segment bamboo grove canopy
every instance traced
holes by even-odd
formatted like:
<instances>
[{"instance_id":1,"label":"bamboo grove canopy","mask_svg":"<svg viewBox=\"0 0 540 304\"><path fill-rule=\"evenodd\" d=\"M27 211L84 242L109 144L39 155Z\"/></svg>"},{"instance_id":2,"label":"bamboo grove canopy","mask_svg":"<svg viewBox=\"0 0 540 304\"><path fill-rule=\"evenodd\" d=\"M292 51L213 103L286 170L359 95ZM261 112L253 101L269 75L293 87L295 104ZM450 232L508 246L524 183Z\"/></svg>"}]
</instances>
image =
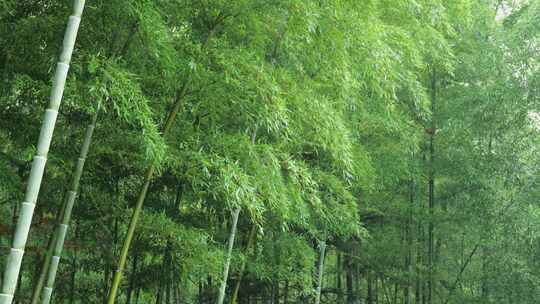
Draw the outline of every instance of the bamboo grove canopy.
<instances>
[{"instance_id":1,"label":"bamboo grove canopy","mask_svg":"<svg viewBox=\"0 0 540 304\"><path fill-rule=\"evenodd\" d=\"M540 149L540 65L540 0L231 0L33 1L1 0L0 5L0 267L0 304L27 303L285 304L290 303L387 304L537 303L540 296Z\"/></svg>"}]
</instances>

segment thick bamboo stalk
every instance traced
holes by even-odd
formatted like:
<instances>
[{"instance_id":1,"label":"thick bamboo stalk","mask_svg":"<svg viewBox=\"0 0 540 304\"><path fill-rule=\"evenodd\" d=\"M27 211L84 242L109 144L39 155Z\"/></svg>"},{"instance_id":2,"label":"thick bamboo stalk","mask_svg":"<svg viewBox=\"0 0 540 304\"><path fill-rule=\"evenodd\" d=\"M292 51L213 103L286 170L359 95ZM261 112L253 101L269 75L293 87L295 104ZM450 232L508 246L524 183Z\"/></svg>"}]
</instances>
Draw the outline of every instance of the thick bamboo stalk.
<instances>
[{"instance_id":1,"label":"thick bamboo stalk","mask_svg":"<svg viewBox=\"0 0 540 304\"><path fill-rule=\"evenodd\" d=\"M320 254L318 266L318 270L317 287L316 293L315 304L320 304L321 293L322 289L323 276L324 272L324 261L326 250L326 241L324 240L322 241L321 241L319 246L320 248Z\"/></svg>"},{"instance_id":2,"label":"thick bamboo stalk","mask_svg":"<svg viewBox=\"0 0 540 304\"><path fill-rule=\"evenodd\" d=\"M19 216L10 253L5 267L0 296L0 304L11 304L13 300L13 296L16 288L22 261L35 206L42 180L48 153L50 146L59 109L61 103L72 54L85 2L84 0L74 0L73 12L69 19L67 27L64 36L62 52L55 73L49 106L45 113L38 142L36 154L34 158L27 186L24 200L19 211Z\"/></svg>"},{"instance_id":3,"label":"thick bamboo stalk","mask_svg":"<svg viewBox=\"0 0 540 304\"><path fill-rule=\"evenodd\" d=\"M72 178L69 190L64 203L60 224L56 228L54 240L55 240L53 254L48 262L49 266L47 270L46 283L41 293L42 304L48 304L50 301L53 289L59 262L64 245L66 235L71 217L73 207L77 196L81 178L88 153L91 144L92 138L96 124L99 108L98 108L92 118L91 124L87 128L80 153L76 166L72 175Z\"/></svg>"},{"instance_id":4,"label":"thick bamboo stalk","mask_svg":"<svg viewBox=\"0 0 540 304\"><path fill-rule=\"evenodd\" d=\"M224 267L223 275L223 279L221 284L218 297L217 304L223 304L226 289L227 285L228 276L231 260L235 237L237 226L238 219L240 211L240 208L236 208L233 212L232 217L233 221L228 241L228 246L227 255Z\"/></svg>"}]
</instances>

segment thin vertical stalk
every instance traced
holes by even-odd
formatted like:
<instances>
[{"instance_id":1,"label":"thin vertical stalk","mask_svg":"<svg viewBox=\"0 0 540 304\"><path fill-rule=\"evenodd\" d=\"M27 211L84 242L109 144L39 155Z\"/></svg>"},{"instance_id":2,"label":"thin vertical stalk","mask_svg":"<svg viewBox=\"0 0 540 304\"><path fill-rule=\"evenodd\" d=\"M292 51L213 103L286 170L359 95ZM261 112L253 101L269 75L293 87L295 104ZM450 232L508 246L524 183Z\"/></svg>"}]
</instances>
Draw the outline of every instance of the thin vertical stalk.
<instances>
[{"instance_id":1,"label":"thin vertical stalk","mask_svg":"<svg viewBox=\"0 0 540 304\"><path fill-rule=\"evenodd\" d=\"M413 251L413 236L412 232L413 218L413 209L415 197L415 187L414 180L415 179L411 178L410 183L410 203L408 213L408 217L406 225L406 231L407 249L405 265L405 270L407 273L407 282L406 286L404 290L404 304L412 304L412 290L413 268L413 257L412 259Z\"/></svg>"},{"instance_id":2,"label":"thin vertical stalk","mask_svg":"<svg viewBox=\"0 0 540 304\"><path fill-rule=\"evenodd\" d=\"M236 232L238 219L240 211L240 208L236 208L233 212L232 217L233 220L231 230L229 235L227 255L224 267L223 275L223 279L221 284L218 297L217 304L223 304L226 289L227 285L228 276L231 260L234 243Z\"/></svg>"},{"instance_id":3,"label":"thin vertical stalk","mask_svg":"<svg viewBox=\"0 0 540 304\"><path fill-rule=\"evenodd\" d=\"M373 276L371 271L368 271L366 281L367 279L367 304L374 304L373 285Z\"/></svg>"},{"instance_id":4,"label":"thin vertical stalk","mask_svg":"<svg viewBox=\"0 0 540 304\"><path fill-rule=\"evenodd\" d=\"M50 261L53 254L57 236L54 232L50 235L45 256L43 260L43 264L40 271L39 277L33 289L32 298L31 304L38 304L40 297L47 275L50 264ZM62 207L60 211L57 215L55 227L60 221L63 215L65 208L65 204L62 204ZM66 193L61 201L66 202Z\"/></svg>"},{"instance_id":5,"label":"thin vertical stalk","mask_svg":"<svg viewBox=\"0 0 540 304\"><path fill-rule=\"evenodd\" d=\"M139 303L140 295L141 287L139 287L141 286L137 287L137 289L135 297L135 304L138 304Z\"/></svg>"},{"instance_id":6,"label":"thin vertical stalk","mask_svg":"<svg viewBox=\"0 0 540 304\"><path fill-rule=\"evenodd\" d=\"M41 291L43 288L47 275L50 264L51 257L53 256L54 247L56 243L56 233L53 233L50 237L44 259L43 260L43 264L40 271L39 277L33 290L32 299L31 304L36 304L39 302Z\"/></svg>"},{"instance_id":7,"label":"thin vertical stalk","mask_svg":"<svg viewBox=\"0 0 540 304\"><path fill-rule=\"evenodd\" d=\"M72 304L75 302L76 286L77 265L77 255L76 250L73 255L72 266L71 280L70 295L69 303Z\"/></svg>"},{"instance_id":8,"label":"thin vertical stalk","mask_svg":"<svg viewBox=\"0 0 540 304\"><path fill-rule=\"evenodd\" d=\"M435 187L435 170L434 166L435 156L435 145L434 145L436 129L435 117L437 92L436 89L436 73L435 68L433 68L431 78L431 112L432 110L431 127L429 141L429 178L428 182L429 194L429 212L430 218L428 226L428 288L427 303L432 304L433 299L434 279L434 215L435 199L434 195Z\"/></svg>"},{"instance_id":9,"label":"thin vertical stalk","mask_svg":"<svg viewBox=\"0 0 540 304\"><path fill-rule=\"evenodd\" d=\"M416 275L415 304L420 304L422 301L423 292L422 291L423 286L424 274L421 270L421 266L424 265L424 253L423 249L424 239L424 235L423 224L419 218L417 225L416 250L416 263L415 267Z\"/></svg>"},{"instance_id":10,"label":"thin vertical stalk","mask_svg":"<svg viewBox=\"0 0 540 304\"><path fill-rule=\"evenodd\" d=\"M135 207L129 223L127 234L124 240L116 270L114 274L113 280L109 294L107 304L115 304L117 293L122 277L130 247L138 221L148 190L150 184L156 169L154 165L150 165L145 173L143 181L143 185L139 193ZM162 136L164 139L172 127L180 110L182 104L183 98L187 95L188 89L193 79L193 74L189 74L186 80L178 91L176 97L173 107L169 113L162 130ZM218 26L224 22L227 16L220 15L215 21L203 45L202 49L206 49Z\"/></svg>"},{"instance_id":11,"label":"thin vertical stalk","mask_svg":"<svg viewBox=\"0 0 540 304\"><path fill-rule=\"evenodd\" d=\"M135 288L135 284L137 273L137 266L138 254L134 255L132 262L132 270L130 279L129 286L127 293L127 297L126 304L131 304L132 295L133 295Z\"/></svg>"},{"instance_id":12,"label":"thin vertical stalk","mask_svg":"<svg viewBox=\"0 0 540 304\"><path fill-rule=\"evenodd\" d=\"M197 304L202 304L203 302L203 297L204 299L203 292L203 284L201 280L200 280L198 284L198 291L197 300Z\"/></svg>"},{"instance_id":13,"label":"thin vertical stalk","mask_svg":"<svg viewBox=\"0 0 540 304\"><path fill-rule=\"evenodd\" d=\"M285 284L283 294L283 304L288 304L289 294L289 281L287 280L285 280Z\"/></svg>"},{"instance_id":14,"label":"thin vertical stalk","mask_svg":"<svg viewBox=\"0 0 540 304\"><path fill-rule=\"evenodd\" d=\"M49 150L62 98L71 59L82 14L85 2L84 0L75 0L73 6L73 10L72 14L69 18L68 24L64 36L62 52L56 68L49 106L45 113L38 141L37 150L35 155L26 189L25 197L19 210L19 216L11 248L5 268L0 296L0 304L11 304L13 299L16 288L30 227L42 180Z\"/></svg>"},{"instance_id":15,"label":"thin vertical stalk","mask_svg":"<svg viewBox=\"0 0 540 304\"><path fill-rule=\"evenodd\" d=\"M238 296L239 291L245 270L247 262L248 257L246 256L246 259L242 261L241 267L239 272L239 276L234 288L233 293L231 300L231 304L237 304ZM256 229L257 227L254 223L250 232L246 246L246 250L245 250L247 256L249 253L250 249L253 245L255 241L256 233Z\"/></svg>"},{"instance_id":16,"label":"thin vertical stalk","mask_svg":"<svg viewBox=\"0 0 540 304\"><path fill-rule=\"evenodd\" d=\"M353 266L353 262L351 258L352 254L353 255L352 249L349 245L349 248L347 248L347 252L344 257L344 262L346 269L345 268L346 276L346 300L347 304L354 304L356 300L356 296L354 290L354 281L352 268Z\"/></svg>"},{"instance_id":17,"label":"thin vertical stalk","mask_svg":"<svg viewBox=\"0 0 540 304\"><path fill-rule=\"evenodd\" d=\"M318 268L317 288L316 293L315 304L320 304L320 301L322 288L324 269L324 262L326 250L326 240L322 240L319 245L320 253Z\"/></svg>"},{"instance_id":18,"label":"thin vertical stalk","mask_svg":"<svg viewBox=\"0 0 540 304\"><path fill-rule=\"evenodd\" d=\"M87 128L78 160L73 173L69 190L64 203L63 212L60 223L56 228L55 235L55 241L53 254L50 258L45 287L43 288L41 296L41 304L46 304L50 303L52 293L60 259L71 217L73 207L77 196L81 178L88 153L91 144L92 138L96 124L99 108L99 106L92 118L90 125Z\"/></svg>"},{"instance_id":19,"label":"thin vertical stalk","mask_svg":"<svg viewBox=\"0 0 540 304\"><path fill-rule=\"evenodd\" d=\"M120 254L119 260L113 279L107 302L109 304L115 304L117 293L125 266L129 250L140 215L149 187L154 175L156 167L154 165L150 165L145 174L143 180L143 185L139 193L133 213L129 223L127 234L124 240ZM186 95L188 87L192 77L190 76L178 93L175 103L168 116L162 131L162 137L165 137L172 127L180 110L183 98Z\"/></svg>"},{"instance_id":20,"label":"thin vertical stalk","mask_svg":"<svg viewBox=\"0 0 540 304\"><path fill-rule=\"evenodd\" d=\"M336 256L336 280L337 300L337 304L342 304L343 302L342 278L342 269L343 265L342 260L342 253L339 251L337 251Z\"/></svg>"},{"instance_id":21,"label":"thin vertical stalk","mask_svg":"<svg viewBox=\"0 0 540 304\"><path fill-rule=\"evenodd\" d=\"M379 281L377 276L374 272L374 300L376 304L379 304Z\"/></svg>"}]
</instances>

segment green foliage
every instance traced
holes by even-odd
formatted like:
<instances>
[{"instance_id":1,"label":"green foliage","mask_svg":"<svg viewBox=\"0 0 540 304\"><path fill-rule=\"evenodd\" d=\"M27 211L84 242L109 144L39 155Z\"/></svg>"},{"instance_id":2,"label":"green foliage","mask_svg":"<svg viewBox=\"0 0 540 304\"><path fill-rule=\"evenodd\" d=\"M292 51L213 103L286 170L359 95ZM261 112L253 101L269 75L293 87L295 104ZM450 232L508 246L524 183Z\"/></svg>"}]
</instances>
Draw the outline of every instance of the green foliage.
<instances>
[{"instance_id":1,"label":"green foliage","mask_svg":"<svg viewBox=\"0 0 540 304\"><path fill-rule=\"evenodd\" d=\"M538 261L538 163L538 123L540 75L538 61L539 1L525 1L512 7L508 1L379 0L353 1L178 0L172 1L87 2L68 80L32 230L18 298L23 299L31 292L41 253L51 228L90 116L99 109L97 129L81 183L81 192L55 292L57 303L100 303L107 294L119 248L148 165L159 169L152 180L117 301L123 303L139 294L139 303L165 302L214 303L225 262L232 210L241 207L226 300L241 276L238 304L280 296L280 303L310 302L315 293L318 241L328 241L322 303L370 303L368 294L377 294L379 302L404 303L408 289L415 304L417 285L420 293L427 293L429 226L434 224L434 303L536 303L540 292ZM0 219L0 243L7 246L15 201L20 201L49 89L68 2L44 1L0 1ZM180 105L176 121L164 137L164 125L173 106ZM432 172L435 205L430 211L428 189ZM511 10L504 20L495 19L502 3ZM433 135L433 160L428 146Z\"/></svg>"}]
</instances>

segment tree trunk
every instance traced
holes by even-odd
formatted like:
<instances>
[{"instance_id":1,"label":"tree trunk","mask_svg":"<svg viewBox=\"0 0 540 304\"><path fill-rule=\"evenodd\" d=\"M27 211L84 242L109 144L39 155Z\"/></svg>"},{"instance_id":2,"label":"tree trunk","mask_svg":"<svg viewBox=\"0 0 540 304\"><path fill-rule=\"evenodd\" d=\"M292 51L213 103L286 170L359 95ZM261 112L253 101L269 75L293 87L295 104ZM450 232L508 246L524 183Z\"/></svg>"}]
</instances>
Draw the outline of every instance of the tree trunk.
<instances>
[{"instance_id":1,"label":"tree trunk","mask_svg":"<svg viewBox=\"0 0 540 304\"><path fill-rule=\"evenodd\" d=\"M45 113L39 137L36 154L34 157L24 199L19 210L19 215L10 252L6 264L0 292L0 304L11 304L13 300L13 296L16 288L22 261L35 206L42 180L47 159L48 152L51 142L60 106L74 46L85 2L84 0L75 0L72 14L69 18L68 24L65 33L62 52L56 69L49 106Z\"/></svg>"},{"instance_id":2,"label":"tree trunk","mask_svg":"<svg viewBox=\"0 0 540 304\"><path fill-rule=\"evenodd\" d=\"M240 208L236 208L233 212L232 217L233 218L231 230L229 235L227 255L224 267L223 276L223 280L222 280L218 296L217 304L223 304L226 289L227 285L228 276L234 243L237 226L238 219L240 211Z\"/></svg>"},{"instance_id":3,"label":"tree trunk","mask_svg":"<svg viewBox=\"0 0 540 304\"><path fill-rule=\"evenodd\" d=\"M326 250L326 240L322 240L319 245L320 249L320 254L319 258L318 271L317 288L316 293L315 304L320 304L321 294L323 281L324 267L324 262Z\"/></svg>"}]
</instances>

